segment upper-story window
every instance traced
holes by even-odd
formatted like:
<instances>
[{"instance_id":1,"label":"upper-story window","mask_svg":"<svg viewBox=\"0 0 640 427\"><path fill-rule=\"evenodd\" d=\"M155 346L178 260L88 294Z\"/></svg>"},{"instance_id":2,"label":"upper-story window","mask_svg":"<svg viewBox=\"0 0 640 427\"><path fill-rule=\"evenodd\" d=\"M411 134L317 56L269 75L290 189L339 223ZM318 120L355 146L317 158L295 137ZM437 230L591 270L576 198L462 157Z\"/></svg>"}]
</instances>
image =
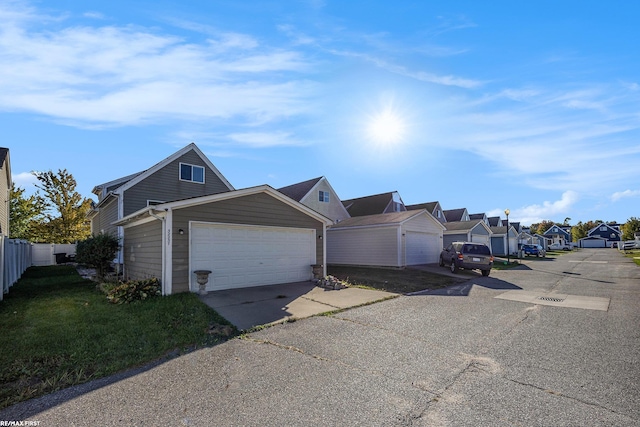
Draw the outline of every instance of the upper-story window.
<instances>
[{"instance_id":1,"label":"upper-story window","mask_svg":"<svg viewBox=\"0 0 640 427\"><path fill-rule=\"evenodd\" d=\"M600 229L600 231L607 231L607 227L605 226L601 226Z\"/></svg>"},{"instance_id":2,"label":"upper-story window","mask_svg":"<svg viewBox=\"0 0 640 427\"><path fill-rule=\"evenodd\" d=\"M330 200L330 197L329 192L324 191L320 190L318 194L319 194L319 201L322 202L327 202L327 204Z\"/></svg>"},{"instance_id":3,"label":"upper-story window","mask_svg":"<svg viewBox=\"0 0 640 427\"><path fill-rule=\"evenodd\" d=\"M205 183L205 172L204 167L200 166L192 165L188 164L180 163L180 180L193 182L198 183Z\"/></svg>"}]
</instances>

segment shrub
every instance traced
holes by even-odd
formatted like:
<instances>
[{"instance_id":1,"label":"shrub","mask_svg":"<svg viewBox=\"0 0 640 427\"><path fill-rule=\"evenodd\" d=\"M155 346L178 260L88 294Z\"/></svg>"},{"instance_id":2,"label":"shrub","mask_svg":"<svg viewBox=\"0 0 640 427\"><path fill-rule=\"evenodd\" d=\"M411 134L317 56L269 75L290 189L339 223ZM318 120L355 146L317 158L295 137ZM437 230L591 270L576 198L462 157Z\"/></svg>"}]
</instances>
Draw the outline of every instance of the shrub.
<instances>
[{"instance_id":1,"label":"shrub","mask_svg":"<svg viewBox=\"0 0 640 427\"><path fill-rule=\"evenodd\" d=\"M161 288L159 280L156 278L152 278L142 280L123 282L107 290L107 298L111 303L118 304L129 303L135 301L139 301L144 300L153 296L157 296L161 295Z\"/></svg>"},{"instance_id":2,"label":"shrub","mask_svg":"<svg viewBox=\"0 0 640 427\"><path fill-rule=\"evenodd\" d=\"M102 280L108 270L113 259L114 259L119 248L119 243L118 238L108 234L100 233L77 243L75 260L80 263L96 268L96 272L98 280Z\"/></svg>"}]
</instances>

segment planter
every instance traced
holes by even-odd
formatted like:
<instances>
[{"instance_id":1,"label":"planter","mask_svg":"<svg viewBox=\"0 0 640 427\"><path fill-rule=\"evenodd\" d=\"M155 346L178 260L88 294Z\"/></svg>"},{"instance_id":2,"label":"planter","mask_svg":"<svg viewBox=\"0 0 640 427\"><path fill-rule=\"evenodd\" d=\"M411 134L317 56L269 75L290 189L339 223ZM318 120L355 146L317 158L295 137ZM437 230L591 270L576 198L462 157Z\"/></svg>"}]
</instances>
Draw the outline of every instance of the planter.
<instances>
[{"instance_id":1,"label":"planter","mask_svg":"<svg viewBox=\"0 0 640 427\"><path fill-rule=\"evenodd\" d=\"M196 274L196 278L197 282L199 285L199 294L202 295L206 295L207 293L206 286L209 280L209 275L210 275L212 271L208 270L195 270L194 273Z\"/></svg>"},{"instance_id":2,"label":"planter","mask_svg":"<svg viewBox=\"0 0 640 427\"><path fill-rule=\"evenodd\" d=\"M321 279L323 276L323 265L319 264L315 264L311 265L313 275L313 279Z\"/></svg>"}]
</instances>

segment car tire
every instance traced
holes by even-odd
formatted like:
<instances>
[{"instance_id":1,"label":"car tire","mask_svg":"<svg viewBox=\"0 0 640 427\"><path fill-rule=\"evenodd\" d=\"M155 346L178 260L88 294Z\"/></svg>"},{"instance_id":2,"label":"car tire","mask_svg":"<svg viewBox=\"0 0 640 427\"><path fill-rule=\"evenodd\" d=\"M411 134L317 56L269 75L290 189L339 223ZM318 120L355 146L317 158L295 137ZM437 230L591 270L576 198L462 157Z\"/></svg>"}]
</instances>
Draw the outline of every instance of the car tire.
<instances>
[{"instance_id":1,"label":"car tire","mask_svg":"<svg viewBox=\"0 0 640 427\"><path fill-rule=\"evenodd\" d=\"M482 276L486 277L489 276L490 272L490 270L481 270L482 274Z\"/></svg>"},{"instance_id":2,"label":"car tire","mask_svg":"<svg viewBox=\"0 0 640 427\"><path fill-rule=\"evenodd\" d=\"M451 262L450 267L450 271L455 274L456 273L458 272L458 268L456 264L454 259L452 259Z\"/></svg>"},{"instance_id":3,"label":"car tire","mask_svg":"<svg viewBox=\"0 0 640 427\"><path fill-rule=\"evenodd\" d=\"M442 257L442 255L439 259L439 265L440 267L444 267L445 265L444 261Z\"/></svg>"}]
</instances>

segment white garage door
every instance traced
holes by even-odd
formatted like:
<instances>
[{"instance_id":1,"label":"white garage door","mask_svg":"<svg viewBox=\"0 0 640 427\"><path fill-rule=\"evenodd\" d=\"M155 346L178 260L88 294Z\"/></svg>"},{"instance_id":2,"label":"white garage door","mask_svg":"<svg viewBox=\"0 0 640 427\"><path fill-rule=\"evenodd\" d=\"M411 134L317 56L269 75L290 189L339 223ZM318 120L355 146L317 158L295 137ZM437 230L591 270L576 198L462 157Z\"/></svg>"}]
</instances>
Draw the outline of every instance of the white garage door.
<instances>
[{"instance_id":1,"label":"white garage door","mask_svg":"<svg viewBox=\"0 0 640 427\"><path fill-rule=\"evenodd\" d=\"M586 240L582 240L582 247L585 248L605 248L606 246L606 241L603 239L584 239Z\"/></svg>"},{"instance_id":2,"label":"white garage door","mask_svg":"<svg viewBox=\"0 0 640 427\"><path fill-rule=\"evenodd\" d=\"M474 242L487 244L485 245L490 246L490 236L486 235L476 234L472 234L471 237L471 241Z\"/></svg>"},{"instance_id":3,"label":"white garage door","mask_svg":"<svg viewBox=\"0 0 640 427\"><path fill-rule=\"evenodd\" d=\"M406 265L415 265L432 263L436 263L442 248L439 248L439 236L435 234L406 231Z\"/></svg>"},{"instance_id":4,"label":"white garage door","mask_svg":"<svg viewBox=\"0 0 640 427\"><path fill-rule=\"evenodd\" d=\"M193 223L191 227L190 259L191 271L203 269L212 271L207 287L209 291L310 280L312 276L311 265L316 263L315 242L315 229L305 229L223 224ZM193 272L191 278L191 288L194 292L198 288Z\"/></svg>"}]
</instances>

